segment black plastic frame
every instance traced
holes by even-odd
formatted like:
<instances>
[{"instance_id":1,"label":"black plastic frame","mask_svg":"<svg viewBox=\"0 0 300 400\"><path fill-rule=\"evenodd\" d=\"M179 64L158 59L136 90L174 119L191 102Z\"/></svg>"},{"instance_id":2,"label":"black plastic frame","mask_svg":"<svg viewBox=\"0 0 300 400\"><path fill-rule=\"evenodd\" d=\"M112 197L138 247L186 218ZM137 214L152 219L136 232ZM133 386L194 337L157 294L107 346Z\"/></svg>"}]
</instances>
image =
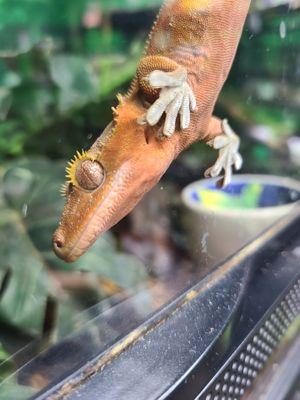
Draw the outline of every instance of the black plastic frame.
<instances>
[{"instance_id":1,"label":"black plastic frame","mask_svg":"<svg viewBox=\"0 0 300 400\"><path fill-rule=\"evenodd\" d=\"M98 398L111 400L116 399L136 400L151 399L206 399L213 398L210 393L216 389L216 382L224 379L224 374L250 343L255 335L264 325L289 294L300 282L300 252L295 250L300 247L300 218L298 210L287 218L280 221L207 276L200 282L109 349L89 362L62 382L58 382L32 398L35 399L81 399L90 400ZM237 399L242 397L246 389L252 386L258 371L239 393L223 393L220 399ZM285 325L286 331L300 313L300 297L296 301L293 315ZM269 346L273 351L284 336L283 330L273 347ZM258 370L263 370L264 363Z\"/></svg>"}]
</instances>

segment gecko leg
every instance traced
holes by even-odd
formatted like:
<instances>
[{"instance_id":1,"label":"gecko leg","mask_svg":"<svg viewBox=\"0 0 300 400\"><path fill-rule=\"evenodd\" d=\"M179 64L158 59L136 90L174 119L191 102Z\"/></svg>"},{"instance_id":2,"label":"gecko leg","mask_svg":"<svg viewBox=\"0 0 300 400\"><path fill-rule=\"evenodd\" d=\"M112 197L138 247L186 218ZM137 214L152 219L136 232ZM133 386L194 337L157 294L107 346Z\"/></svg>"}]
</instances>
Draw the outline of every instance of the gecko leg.
<instances>
[{"instance_id":1,"label":"gecko leg","mask_svg":"<svg viewBox=\"0 0 300 400\"><path fill-rule=\"evenodd\" d=\"M150 107L140 123L147 123L151 126L156 125L165 112L166 115L165 122L162 131L163 136L170 137L175 132L177 116L180 116L180 125L181 129L187 129L190 123L190 112L196 110L196 100L192 90L187 82L187 73L185 68L180 67L175 70L170 72L166 72L159 70L152 71L145 79L150 86L154 89L160 89L159 97Z\"/></svg>"},{"instance_id":2,"label":"gecko leg","mask_svg":"<svg viewBox=\"0 0 300 400\"><path fill-rule=\"evenodd\" d=\"M217 136L213 139L208 142L208 145L219 151L219 155L214 165L205 171L205 177L215 177L219 176L222 170L224 170L224 176L222 184L222 188L226 186L230 183L232 176L232 167L234 166L236 170L241 169L243 161L239 151L240 139L234 132L226 119L222 121L222 127L223 133Z\"/></svg>"}]
</instances>

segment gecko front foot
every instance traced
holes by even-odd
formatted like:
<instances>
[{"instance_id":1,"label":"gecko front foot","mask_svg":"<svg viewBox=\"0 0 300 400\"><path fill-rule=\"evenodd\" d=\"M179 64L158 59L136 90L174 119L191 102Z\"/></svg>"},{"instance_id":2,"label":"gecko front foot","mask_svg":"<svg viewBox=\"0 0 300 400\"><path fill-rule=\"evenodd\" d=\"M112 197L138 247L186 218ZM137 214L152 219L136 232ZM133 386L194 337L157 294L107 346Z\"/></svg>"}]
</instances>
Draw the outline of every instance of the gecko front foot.
<instances>
[{"instance_id":1,"label":"gecko front foot","mask_svg":"<svg viewBox=\"0 0 300 400\"><path fill-rule=\"evenodd\" d=\"M219 176L222 170L224 170L224 177L222 183L222 187L226 186L230 183L232 176L232 165L237 170L241 169L243 161L239 151L240 139L234 132L230 126L226 118L222 123L223 134L217 136L208 143L212 148L219 150L219 155L217 160L214 165L205 171L205 177L215 177Z\"/></svg>"},{"instance_id":2,"label":"gecko front foot","mask_svg":"<svg viewBox=\"0 0 300 400\"><path fill-rule=\"evenodd\" d=\"M196 100L192 90L187 82L187 73L185 69L181 67L171 72L166 72L158 70L152 71L145 79L153 89L161 89L160 92L159 97L150 107L140 123L147 123L151 126L156 125L159 121L164 113L166 114L164 126L162 129L162 134L167 137L169 137L175 132L177 116L180 115L180 125L181 129L187 129L190 123L190 112L196 110Z\"/></svg>"}]
</instances>

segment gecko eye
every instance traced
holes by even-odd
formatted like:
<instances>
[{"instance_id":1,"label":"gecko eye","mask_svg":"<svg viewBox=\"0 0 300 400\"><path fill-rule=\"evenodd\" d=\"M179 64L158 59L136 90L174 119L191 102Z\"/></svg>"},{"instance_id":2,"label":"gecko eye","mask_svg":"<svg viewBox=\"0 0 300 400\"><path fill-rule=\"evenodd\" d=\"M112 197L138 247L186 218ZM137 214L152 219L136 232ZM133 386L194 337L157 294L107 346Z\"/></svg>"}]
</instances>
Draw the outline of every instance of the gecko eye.
<instances>
[{"instance_id":1,"label":"gecko eye","mask_svg":"<svg viewBox=\"0 0 300 400\"><path fill-rule=\"evenodd\" d=\"M94 190L101 186L104 181L105 175L104 168L99 162L86 159L79 163L76 169L75 173L75 177L77 182L80 187L86 190Z\"/></svg>"}]
</instances>

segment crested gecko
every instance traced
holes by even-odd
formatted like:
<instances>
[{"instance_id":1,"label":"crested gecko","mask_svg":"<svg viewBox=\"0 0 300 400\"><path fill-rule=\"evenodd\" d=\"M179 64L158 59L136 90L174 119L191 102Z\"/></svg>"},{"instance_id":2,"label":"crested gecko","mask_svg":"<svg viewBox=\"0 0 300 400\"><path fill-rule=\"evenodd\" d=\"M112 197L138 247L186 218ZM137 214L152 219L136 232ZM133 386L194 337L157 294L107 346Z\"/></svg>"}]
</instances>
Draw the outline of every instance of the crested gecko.
<instances>
[{"instance_id":1,"label":"crested gecko","mask_svg":"<svg viewBox=\"0 0 300 400\"><path fill-rule=\"evenodd\" d=\"M159 180L179 153L196 141L203 141L220 153L214 165L205 172L205 177L216 177L224 170L222 183L225 187L230 181L233 167L240 169L242 165L242 158L239 152L239 139L226 120L222 120L212 115L216 101L230 70L240 38L250 4L250 0L166 0L159 13L149 37L144 54L137 67L136 75L127 94L118 96L118 106L114 108L112 121L88 151L78 152L67 168L68 181L64 190L66 202L59 226L53 236L53 247L56 254L67 262L75 261L94 243L99 235L109 229L129 213L140 200Z\"/></svg>"}]
</instances>

